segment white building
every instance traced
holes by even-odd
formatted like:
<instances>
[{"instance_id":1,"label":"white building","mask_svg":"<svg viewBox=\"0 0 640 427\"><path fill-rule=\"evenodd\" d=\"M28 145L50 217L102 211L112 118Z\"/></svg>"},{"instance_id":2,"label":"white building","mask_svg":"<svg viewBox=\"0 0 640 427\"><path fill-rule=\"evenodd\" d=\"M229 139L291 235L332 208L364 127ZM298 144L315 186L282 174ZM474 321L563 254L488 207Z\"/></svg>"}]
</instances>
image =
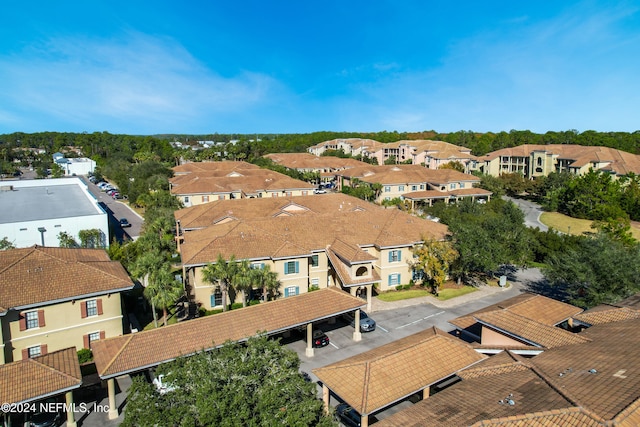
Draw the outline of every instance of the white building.
<instances>
[{"instance_id":1,"label":"white building","mask_svg":"<svg viewBox=\"0 0 640 427\"><path fill-rule=\"evenodd\" d=\"M56 179L8 181L0 182L0 239L5 237L16 247L29 247L35 244L45 246L58 247L59 243L58 235L63 231L80 243L79 232L82 230L97 229L101 231L105 248L109 243L109 230L108 215L89 191L86 185L78 178L60 178Z\"/></svg>"},{"instance_id":2,"label":"white building","mask_svg":"<svg viewBox=\"0 0 640 427\"><path fill-rule=\"evenodd\" d=\"M60 153L55 153L53 156L54 162L64 170L65 176L74 176L87 175L94 172L96 166L96 162L88 158L66 158Z\"/></svg>"}]
</instances>

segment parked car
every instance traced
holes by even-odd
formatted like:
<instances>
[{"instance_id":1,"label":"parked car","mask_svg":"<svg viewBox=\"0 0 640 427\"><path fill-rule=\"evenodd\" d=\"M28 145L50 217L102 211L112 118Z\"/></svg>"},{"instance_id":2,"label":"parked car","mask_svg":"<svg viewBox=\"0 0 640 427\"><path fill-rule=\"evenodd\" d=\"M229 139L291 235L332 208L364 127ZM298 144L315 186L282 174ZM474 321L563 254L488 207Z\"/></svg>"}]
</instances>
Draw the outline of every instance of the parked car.
<instances>
[{"instance_id":1,"label":"parked car","mask_svg":"<svg viewBox=\"0 0 640 427\"><path fill-rule=\"evenodd\" d=\"M327 193L325 189L315 189L314 192L314 194L325 194Z\"/></svg>"},{"instance_id":2,"label":"parked car","mask_svg":"<svg viewBox=\"0 0 640 427\"><path fill-rule=\"evenodd\" d=\"M36 402L36 411L30 414L29 415L29 422L24 424L33 427L56 427L61 425L66 418L61 410L59 401L55 398L48 398L47 400Z\"/></svg>"},{"instance_id":3,"label":"parked car","mask_svg":"<svg viewBox=\"0 0 640 427\"><path fill-rule=\"evenodd\" d=\"M313 331L312 338L312 347L316 348L323 347L329 345L330 341L329 337L321 330L317 329Z\"/></svg>"},{"instance_id":4,"label":"parked car","mask_svg":"<svg viewBox=\"0 0 640 427\"><path fill-rule=\"evenodd\" d=\"M340 422L344 425L348 427L361 427L361 417L352 407L345 403L340 403L336 408L336 414Z\"/></svg>"},{"instance_id":5,"label":"parked car","mask_svg":"<svg viewBox=\"0 0 640 427\"><path fill-rule=\"evenodd\" d=\"M370 332L376 330L376 322L371 318L367 314L367 313L360 309L360 332ZM348 312L342 316L349 322L352 327L355 327L355 312Z\"/></svg>"},{"instance_id":6,"label":"parked car","mask_svg":"<svg viewBox=\"0 0 640 427\"><path fill-rule=\"evenodd\" d=\"M123 228L131 227L131 222L130 224L126 218L121 218L119 221L120 227Z\"/></svg>"}]
</instances>

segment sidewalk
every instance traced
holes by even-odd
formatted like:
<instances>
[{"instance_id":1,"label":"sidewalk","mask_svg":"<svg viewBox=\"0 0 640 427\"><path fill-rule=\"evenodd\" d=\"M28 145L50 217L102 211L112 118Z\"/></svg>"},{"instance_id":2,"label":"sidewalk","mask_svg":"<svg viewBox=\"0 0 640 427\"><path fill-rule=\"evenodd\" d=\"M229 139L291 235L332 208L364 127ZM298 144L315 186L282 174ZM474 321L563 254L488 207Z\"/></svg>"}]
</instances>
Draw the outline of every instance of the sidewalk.
<instances>
[{"instance_id":1,"label":"sidewalk","mask_svg":"<svg viewBox=\"0 0 640 427\"><path fill-rule=\"evenodd\" d=\"M476 300L496 293L509 291L515 288L513 283L510 283L509 286L504 287L483 285L479 287L476 291L454 298L442 302L433 296L428 296L413 298L390 302L386 302L382 301L376 297L372 298L372 312L388 310L422 304L430 304L439 308L449 308L464 304L470 301Z\"/></svg>"}]
</instances>

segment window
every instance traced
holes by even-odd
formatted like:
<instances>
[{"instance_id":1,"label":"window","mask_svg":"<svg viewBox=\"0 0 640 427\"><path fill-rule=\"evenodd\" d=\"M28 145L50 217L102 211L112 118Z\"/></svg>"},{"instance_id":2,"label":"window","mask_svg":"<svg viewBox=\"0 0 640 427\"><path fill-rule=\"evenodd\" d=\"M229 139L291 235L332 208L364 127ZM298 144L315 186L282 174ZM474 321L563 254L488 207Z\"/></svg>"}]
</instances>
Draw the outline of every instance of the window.
<instances>
[{"instance_id":1,"label":"window","mask_svg":"<svg viewBox=\"0 0 640 427\"><path fill-rule=\"evenodd\" d=\"M391 191L391 187L389 186L385 186L384 188L384 192L389 192Z\"/></svg>"},{"instance_id":2,"label":"window","mask_svg":"<svg viewBox=\"0 0 640 427\"><path fill-rule=\"evenodd\" d=\"M393 250L389 252L389 262L399 262L401 259L401 250Z\"/></svg>"},{"instance_id":3,"label":"window","mask_svg":"<svg viewBox=\"0 0 640 427\"><path fill-rule=\"evenodd\" d=\"M299 287L295 286L291 286L284 289L284 296L286 297L298 295L299 291Z\"/></svg>"},{"instance_id":4,"label":"window","mask_svg":"<svg viewBox=\"0 0 640 427\"><path fill-rule=\"evenodd\" d=\"M292 196L292 192L291 191L287 191L286 194L287 197L291 197Z\"/></svg>"},{"instance_id":5,"label":"window","mask_svg":"<svg viewBox=\"0 0 640 427\"><path fill-rule=\"evenodd\" d=\"M90 300L86 302L87 310L87 317L90 316L96 316L98 313L97 304L97 300Z\"/></svg>"},{"instance_id":6,"label":"window","mask_svg":"<svg viewBox=\"0 0 640 427\"><path fill-rule=\"evenodd\" d=\"M28 350L28 357L31 358L39 356L42 354L41 347L40 345L36 345L38 346L29 347Z\"/></svg>"},{"instance_id":7,"label":"window","mask_svg":"<svg viewBox=\"0 0 640 427\"><path fill-rule=\"evenodd\" d=\"M202 202L205 203L209 202L209 196L207 195L203 196L202 197Z\"/></svg>"},{"instance_id":8,"label":"window","mask_svg":"<svg viewBox=\"0 0 640 427\"><path fill-rule=\"evenodd\" d=\"M92 343L101 340L105 339L105 331L96 331L98 332L91 333L83 336L83 342L84 348L91 349L91 347Z\"/></svg>"},{"instance_id":9,"label":"window","mask_svg":"<svg viewBox=\"0 0 640 427\"><path fill-rule=\"evenodd\" d=\"M424 190L425 187L424 184L421 184L420 187L421 190Z\"/></svg>"},{"instance_id":10,"label":"window","mask_svg":"<svg viewBox=\"0 0 640 427\"><path fill-rule=\"evenodd\" d=\"M318 267L319 265L319 256L316 254L311 257L311 267Z\"/></svg>"},{"instance_id":11,"label":"window","mask_svg":"<svg viewBox=\"0 0 640 427\"><path fill-rule=\"evenodd\" d=\"M39 326L39 321L38 312L36 311L30 311L25 314L26 322L26 329L31 329L40 327Z\"/></svg>"},{"instance_id":12,"label":"window","mask_svg":"<svg viewBox=\"0 0 640 427\"><path fill-rule=\"evenodd\" d=\"M250 266L251 269L264 269L265 265L264 263L252 263Z\"/></svg>"},{"instance_id":13,"label":"window","mask_svg":"<svg viewBox=\"0 0 640 427\"><path fill-rule=\"evenodd\" d=\"M299 273L299 262L297 261L290 261L285 263L284 275L285 274L295 274Z\"/></svg>"},{"instance_id":14,"label":"window","mask_svg":"<svg viewBox=\"0 0 640 427\"><path fill-rule=\"evenodd\" d=\"M394 273L396 274L390 274L388 277L388 282L389 286L399 285L400 283L400 274L398 273Z\"/></svg>"},{"instance_id":15,"label":"window","mask_svg":"<svg viewBox=\"0 0 640 427\"><path fill-rule=\"evenodd\" d=\"M224 200L225 198L225 196L223 195L218 195L218 200Z\"/></svg>"},{"instance_id":16,"label":"window","mask_svg":"<svg viewBox=\"0 0 640 427\"><path fill-rule=\"evenodd\" d=\"M412 185L411 188L412 191L416 191L417 190L417 186L416 185Z\"/></svg>"},{"instance_id":17,"label":"window","mask_svg":"<svg viewBox=\"0 0 640 427\"><path fill-rule=\"evenodd\" d=\"M302 192L302 196L306 196L308 195L308 191L304 190Z\"/></svg>"},{"instance_id":18,"label":"window","mask_svg":"<svg viewBox=\"0 0 640 427\"><path fill-rule=\"evenodd\" d=\"M184 198L184 203L187 204L189 203L189 198L190 197L186 196Z\"/></svg>"},{"instance_id":19,"label":"window","mask_svg":"<svg viewBox=\"0 0 640 427\"><path fill-rule=\"evenodd\" d=\"M278 194L276 193L271 193L272 197L278 197Z\"/></svg>"},{"instance_id":20,"label":"window","mask_svg":"<svg viewBox=\"0 0 640 427\"><path fill-rule=\"evenodd\" d=\"M221 306L223 305L222 300L222 294L219 290L210 295L210 303L212 307Z\"/></svg>"},{"instance_id":21,"label":"window","mask_svg":"<svg viewBox=\"0 0 640 427\"><path fill-rule=\"evenodd\" d=\"M315 287L319 287L319 278L312 278L311 281L311 285Z\"/></svg>"},{"instance_id":22,"label":"window","mask_svg":"<svg viewBox=\"0 0 640 427\"><path fill-rule=\"evenodd\" d=\"M399 190L400 192L404 191L404 185L399 185Z\"/></svg>"},{"instance_id":23,"label":"window","mask_svg":"<svg viewBox=\"0 0 640 427\"><path fill-rule=\"evenodd\" d=\"M453 190L454 189L456 188L456 184L455 183L451 183L449 186L449 188Z\"/></svg>"}]
</instances>

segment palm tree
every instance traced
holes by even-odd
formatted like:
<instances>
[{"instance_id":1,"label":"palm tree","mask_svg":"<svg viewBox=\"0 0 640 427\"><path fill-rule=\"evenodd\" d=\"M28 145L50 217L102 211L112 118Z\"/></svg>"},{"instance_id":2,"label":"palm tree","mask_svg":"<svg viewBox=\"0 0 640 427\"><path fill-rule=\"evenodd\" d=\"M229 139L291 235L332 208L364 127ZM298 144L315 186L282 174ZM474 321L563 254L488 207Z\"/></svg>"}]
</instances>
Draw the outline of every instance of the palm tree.
<instances>
[{"instance_id":1,"label":"palm tree","mask_svg":"<svg viewBox=\"0 0 640 427\"><path fill-rule=\"evenodd\" d=\"M203 268L202 272L204 281L213 284L217 284L217 288L222 292L223 307L223 311L227 311L228 307L228 294L237 269L237 263L234 255L231 256L228 262L219 254L215 264L209 264Z\"/></svg>"},{"instance_id":2,"label":"palm tree","mask_svg":"<svg viewBox=\"0 0 640 427\"><path fill-rule=\"evenodd\" d=\"M263 301L268 301L269 295L277 296L278 291L281 285L281 283L278 278L278 274L270 269L270 265L265 265L264 268L256 270L255 271L258 277L258 283L262 282L263 294Z\"/></svg>"},{"instance_id":3,"label":"palm tree","mask_svg":"<svg viewBox=\"0 0 640 427\"><path fill-rule=\"evenodd\" d=\"M250 291L253 287L256 277L255 271L257 271L256 269L252 269L250 264L248 260L242 260L237 266L236 272L232 279L232 286L238 291L242 292L242 299L243 307L246 307L247 303L247 291Z\"/></svg>"},{"instance_id":4,"label":"palm tree","mask_svg":"<svg viewBox=\"0 0 640 427\"><path fill-rule=\"evenodd\" d=\"M149 286L151 274L158 269L158 266L162 265L164 261L164 258L159 250L149 249L136 259L135 263L133 266L132 272L133 276L139 279L145 289L145 297L146 295L146 288ZM147 298L151 302L154 325L157 329L157 316L153 299Z\"/></svg>"},{"instance_id":5,"label":"palm tree","mask_svg":"<svg viewBox=\"0 0 640 427\"><path fill-rule=\"evenodd\" d=\"M150 274L150 281L149 285L144 292L146 297L156 306L162 308L163 312L164 326L167 325L168 316L167 309L173 305L183 294L183 290L180 282L175 277L171 270L169 263L166 262Z\"/></svg>"}]
</instances>

